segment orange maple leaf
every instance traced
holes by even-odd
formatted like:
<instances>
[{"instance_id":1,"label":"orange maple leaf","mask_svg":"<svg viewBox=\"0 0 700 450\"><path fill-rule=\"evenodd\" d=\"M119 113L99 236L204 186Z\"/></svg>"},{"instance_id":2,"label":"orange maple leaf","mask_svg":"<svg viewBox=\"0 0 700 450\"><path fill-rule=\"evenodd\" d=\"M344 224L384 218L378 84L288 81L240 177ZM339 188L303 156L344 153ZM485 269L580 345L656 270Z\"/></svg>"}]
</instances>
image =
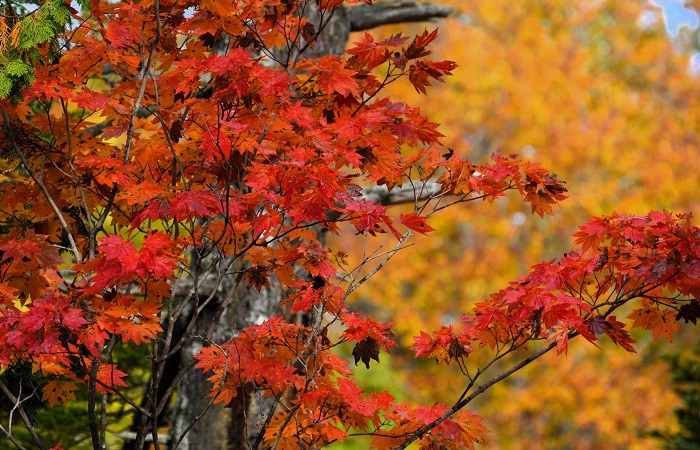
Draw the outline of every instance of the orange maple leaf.
<instances>
[{"instance_id":1,"label":"orange maple leaf","mask_svg":"<svg viewBox=\"0 0 700 450\"><path fill-rule=\"evenodd\" d=\"M69 401L75 401L76 397L75 392L78 388L74 382L66 381L59 381L51 380L43 388L43 394L42 401L48 401L51 409L58 403L64 405Z\"/></svg>"}]
</instances>

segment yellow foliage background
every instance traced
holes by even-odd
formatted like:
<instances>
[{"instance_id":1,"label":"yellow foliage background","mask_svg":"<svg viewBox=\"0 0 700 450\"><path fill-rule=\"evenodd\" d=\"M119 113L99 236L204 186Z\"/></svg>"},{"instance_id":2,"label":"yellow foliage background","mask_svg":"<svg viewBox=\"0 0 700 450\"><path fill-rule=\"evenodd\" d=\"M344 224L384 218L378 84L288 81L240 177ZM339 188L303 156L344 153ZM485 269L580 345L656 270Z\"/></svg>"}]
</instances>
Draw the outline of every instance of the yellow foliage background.
<instances>
[{"instance_id":1,"label":"yellow foliage background","mask_svg":"<svg viewBox=\"0 0 700 450\"><path fill-rule=\"evenodd\" d=\"M453 77L421 96L405 81L391 86L389 96L417 107L442 126L443 143L479 163L498 149L538 161L568 183L570 198L557 208L555 217L540 219L514 198L497 201L494 205L473 204L441 213L429 222L437 231L402 253L357 293L354 305L393 323L401 348L391 359L391 368L358 369L358 373L371 388L373 377L393 379L397 395L425 402L453 402L467 383L456 368L418 362L406 350L420 330L433 330L458 321L471 305L525 272L530 265L562 255L572 245L570 236L587 217L613 213L644 214L651 210L698 213L700 206L700 75L691 73L689 59L698 48L697 32L686 28L674 39L665 31L661 10L646 1L613 0L580 3L562 0L490 1L441 0L457 9L456 15L438 24L441 36L435 47L435 59L450 59L460 64ZM548 356L485 394L475 407L493 432L486 438L492 448L575 448L657 448L660 444L643 433L655 429L668 430L673 424L672 408L679 402L673 393L666 364L658 358L660 352L690 344L693 330L690 324L673 345L650 342L650 336L639 335L638 355L630 355L613 345L603 345L603 351L574 339L567 357ZM386 250L394 246L390 236L380 241L372 237L351 255L356 262L379 246ZM427 24L380 29L375 35L420 33ZM348 249L348 243L335 241L330 247ZM478 349L469 363L478 365ZM688 7L700 7L700 2L687 2Z\"/></svg>"}]
</instances>

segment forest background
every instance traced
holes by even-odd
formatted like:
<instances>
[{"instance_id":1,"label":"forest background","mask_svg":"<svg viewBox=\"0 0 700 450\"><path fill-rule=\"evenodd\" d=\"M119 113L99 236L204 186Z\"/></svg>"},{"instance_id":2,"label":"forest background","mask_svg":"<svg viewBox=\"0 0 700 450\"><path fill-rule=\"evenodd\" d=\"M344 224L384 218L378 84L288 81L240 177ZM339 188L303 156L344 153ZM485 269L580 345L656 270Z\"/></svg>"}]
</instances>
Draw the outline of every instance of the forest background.
<instances>
[{"instance_id":1,"label":"forest background","mask_svg":"<svg viewBox=\"0 0 700 450\"><path fill-rule=\"evenodd\" d=\"M439 24L441 34L435 46L437 58L457 60L461 66L426 98L402 83L392 86L391 97L404 99L440 124L445 146L464 150L472 160L484 160L497 149L537 160L568 182L569 197L554 215L540 219L517 201L500 201L488 208L465 207L444 212L434 218L438 235L419 239L399 264L390 265L361 289L362 307L374 312L381 304L384 319L393 321L400 347L409 348L418 332L454 322L460 313L528 270L530 265L560 256L571 246L573 230L588 217L612 214L641 214L649 210L700 212L700 83L697 54L699 47L696 12L700 2L659 2L633 1L575 2L556 0L466 2L445 0L457 13ZM485 437L490 448L528 449L533 448L659 448L661 442L649 435L654 429L672 433L676 428L673 410L681 401L672 391L671 373L663 354L691 354L698 335L694 328L684 328L672 343L654 344L651 335L641 336L637 355L629 354L610 342L603 343L604 351L588 345L572 345L566 359L551 354L495 387L475 408L492 432ZM368 372L361 366L356 371L368 386L378 388L393 379L398 395L421 401L448 401L462 374L394 351L392 365L382 364ZM402 30L412 34L422 30L425 24L380 28L374 34L384 37Z\"/></svg>"}]
</instances>

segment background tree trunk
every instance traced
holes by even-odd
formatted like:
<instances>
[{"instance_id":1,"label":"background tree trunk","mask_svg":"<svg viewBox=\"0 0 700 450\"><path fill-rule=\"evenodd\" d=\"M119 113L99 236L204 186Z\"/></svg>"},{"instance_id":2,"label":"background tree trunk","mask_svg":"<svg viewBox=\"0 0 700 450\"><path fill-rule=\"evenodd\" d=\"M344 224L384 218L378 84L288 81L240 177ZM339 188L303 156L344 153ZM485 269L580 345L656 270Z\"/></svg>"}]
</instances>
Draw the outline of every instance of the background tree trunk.
<instances>
[{"instance_id":1,"label":"background tree trunk","mask_svg":"<svg viewBox=\"0 0 700 450\"><path fill-rule=\"evenodd\" d=\"M179 328L186 329L191 320L193 325L180 352L180 370L184 375L177 386L175 407L172 414L168 447L188 450L203 449L239 449L254 448L258 437L260 426L274 410L276 403L274 398L264 398L251 387L251 392L242 392L231 405L211 405L212 399L207 397L211 391L211 385L207 380L207 375L194 368L193 357L207 339L214 343L224 343L246 328L283 313L280 303L284 294L278 281L273 279L269 281L270 287L258 291L242 283L237 286L237 274L243 267L239 264L221 279L219 270L212 270L210 276L197 290L196 305L213 295L212 302L194 318L192 310L180 319ZM314 58L326 55L338 55L344 51L350 32L375 27L381 24L423 20L447 16L452 8L406 1L397 1L347 8L338 8L313 45L303 53L303 58ZM226 265L227 259L221 259L217 264L214 253L197 264L193 264L192 274L179 280L174 290L174 297L185 297L193 288L199 277L210 269L211 264ZM318 31L328 19L328 12L321 14L311 1L303 12ZM275 55L278 60L284 61L288 55Z\"/></svg>"},{"instance_id":2,"label":"background tree trunk","mask_svg":"<svg viewBox=\"0 0 700 450\"><path fill-rule=\"evenodd\" d=\"M255 431L274 408L274 398L262 399L251 386L251 392L240 392L232 405L211 405L212 399L207 397L211 391L211 385L207 380L207 376L197 369L192 369L193 357L206 341L221 345L242 330L252 325L258 324L282 312L279 305L282 293L278 282L271 279L269 288L262 288L260 292L243 284L236 284L237 276L232 273L226 275L217 285L213 301L196 318L189 337L180 351L181 368L186 371L178 387L176 402L171 423L170 438L170 447L182 449L244 449L257 438ZM199 265L196 271L203 274L215 261ZM199 292L200 298L206 298L212 294L205 289ZM243 268L241 264L234 264L232 272L237 272ZM209 277L217 278L215 273ZM189 284L187 279L183 284ZM188 321L193 317L188 315Z\"/></svg>"}]
</instances>

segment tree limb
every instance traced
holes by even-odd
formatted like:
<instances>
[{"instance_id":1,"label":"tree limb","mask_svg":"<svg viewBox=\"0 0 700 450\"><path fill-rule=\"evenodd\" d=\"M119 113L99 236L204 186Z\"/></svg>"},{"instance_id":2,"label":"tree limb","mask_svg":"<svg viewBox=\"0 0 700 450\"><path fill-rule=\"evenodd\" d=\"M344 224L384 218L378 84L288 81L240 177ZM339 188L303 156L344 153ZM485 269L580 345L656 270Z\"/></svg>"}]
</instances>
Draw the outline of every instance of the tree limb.
<instances>
[{"instance_id":1,"label":"tree limb","mask_svg":"<svg viewBox=\"0 0 700 450\"><path fill-rule=\"evenodd\" d=\"M7 130L7 134L14 149L24 168L34 181L38 185L55 214L67 236L70 246L72 252L76 262L81 262L81 255L77 248L77 245L71 231L61 211L55 202L42 179L35 173L24 154L21 150L15 139L9 116L5 110L2 113Z\"/></svg>"},{"instance_id":2,"label":"tree limb","mask_svg":"<svg viewBox=\"0 0 700 450\"><path fill-rule=\"evenodd\" d=\"M13 408L17 409L24 424L38 448L42 450L46 450L48 449L38 435L35 428L26 412L25 411L22 405L22 400L14 395L2 380L0 380L0 389L14 405ZM11 433L10 429L7 433Z\"/></svg>"},{"instance_id":3,"label":"tree limb","mask_svg":"<svg viewBox=\"0 0 700 450\"><path fill-rule=\"evenodd\" d=\"M524 359L520 362L506 371L501 373L479 387L469 396L459 401L441 416L429 424L422 427L415 432L400 445L395 448L395 450L402 450L408 447L412 443L420 438L432 430L447 419L463 408L475 398L483 393L492 386L513 374L545 354L557 346L556 341L550 344ZM573 337L579 333L569 335Z\"/></svg>"},{"instance_id":4,"label":"tree limb","mask_svg":"<svg viewBox=\"0 0 700 450\"><path fill-rule=\"evenodd\" d=\"M410 22L428 21L437 18L443 18L452 13L453 8L449 6L426 3L419 3L413 0L397 0L388 2L369 5L363 5L347 8L346 12L351 25L351 31L360 31L370 29L381 25Z\"/></svg>"},{"instance_id":5,"label":"tree limb","mask_svg":"<svg viewBox=\"0 0 700 450\"><path fill-rule=\"evenodd\" d=\"M410 203L417 201L421 201L439 195L443 186L435 181L427 181L414 183L406 182L401 187L396 187L389 191L386 185L366 187L362 191L362 198L384 205L392 205Z\"/></svg>"}]
</instances>

